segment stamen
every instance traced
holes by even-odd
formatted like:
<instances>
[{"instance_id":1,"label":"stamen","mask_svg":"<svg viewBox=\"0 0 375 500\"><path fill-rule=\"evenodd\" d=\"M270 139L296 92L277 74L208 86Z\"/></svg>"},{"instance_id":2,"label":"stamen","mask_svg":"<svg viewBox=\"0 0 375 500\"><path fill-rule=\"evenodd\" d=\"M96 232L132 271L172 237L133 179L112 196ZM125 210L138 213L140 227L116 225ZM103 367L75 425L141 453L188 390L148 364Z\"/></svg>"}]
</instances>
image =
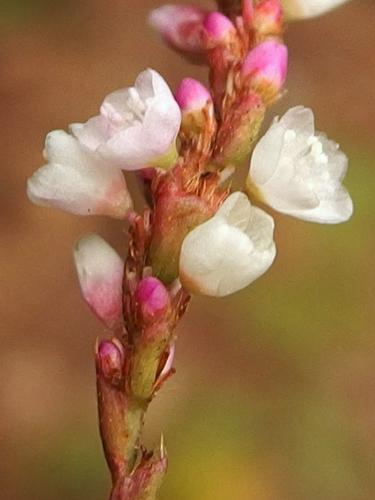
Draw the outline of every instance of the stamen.
<instances>
[{"instance_id":1,"label":"stamen","mask_svg":"<svg viewBox=\"0 0 375 500\"><path fill-rule=\"evenodd\" d=\"M318 140L312 144L311 147L311 153L314 157L317 161L319 157L323 152L323 147L320 141Z\"/></svg>"},{"instance_id":2,"label":"stamen","mask_svg":"<svg viewBox=\"0 0 375 500\"><path fill-rule=\"evenodd\" d=\"M296 132L292 129L287 129L284 135L284 139L286 143L289 143L293 141L296 137Z\"/></svg>"},{"instance_id":3,"label":"stamen","mask_svg":"<svg viewBox=\"0 0 375 500\"><path fill-rule=\"evenodd\" d=\"M311 146L318 141L318 137L317 137L314 135L313 135L308 138L307 143L310 147Z\"/></svg>"}]
</instances>

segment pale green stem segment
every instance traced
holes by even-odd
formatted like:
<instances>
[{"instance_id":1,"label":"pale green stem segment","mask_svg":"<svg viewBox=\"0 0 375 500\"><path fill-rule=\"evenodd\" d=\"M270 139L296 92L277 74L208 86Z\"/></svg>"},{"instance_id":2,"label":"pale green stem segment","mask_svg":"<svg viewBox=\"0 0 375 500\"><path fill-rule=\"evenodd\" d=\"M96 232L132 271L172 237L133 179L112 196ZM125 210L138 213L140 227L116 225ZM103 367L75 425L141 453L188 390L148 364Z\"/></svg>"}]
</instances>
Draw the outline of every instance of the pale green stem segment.
<instances>
[{"instance_id":1,"label":"pale green stem segment","mask_svg":"<svg viewBox=\"0 0 375 500\"><path fill-rule=\"evenodd\" d=\"M135 351L132 359L131 376L131 391L133 396L139 400L147 402L151 399L153 393L161 356L169 344L171 337L171 333L167 325L162 324L151 325L135 343Z\"/></svg>"},{"instance_id":2,"label":"pale green stem segment","mask_svg":"<svg viewBox=\"0 0 375 500\"><path fill-rule=\"evenodd\" d=\"M176 141L174 141L171 145L169 149L162 155L154 159L150 164L151 167L160 168L164 170L168 170L173 167L176 163L178 159L179 155L177 150Z\"/></svg>"},{"instance_id":3,"label":"pale green stem segment","mask_svg":"<svg viewBox=\"0 0 375 500\"><path fill-rule=\"evenodd\" d=\"M140 447L140 440L145 412L151 399L152 390L150 381L156 374L158 367L155 362L153 376L151 364L144 374L146 378L142 383L143 375L139 376L137 386L145 389L136 395L124 385L123 381L106 377L97 358L97 388L100 431L107 463L111 472L113 485L110 500L155 500L157 492L167 469L167 460L163 446L153 454L144 456ZM145 367L150 362L144 358ZM145 356L149 356L149 351L145 350ZM147 387L149 392L144 391Z\"/></svg>"}]
</instances>

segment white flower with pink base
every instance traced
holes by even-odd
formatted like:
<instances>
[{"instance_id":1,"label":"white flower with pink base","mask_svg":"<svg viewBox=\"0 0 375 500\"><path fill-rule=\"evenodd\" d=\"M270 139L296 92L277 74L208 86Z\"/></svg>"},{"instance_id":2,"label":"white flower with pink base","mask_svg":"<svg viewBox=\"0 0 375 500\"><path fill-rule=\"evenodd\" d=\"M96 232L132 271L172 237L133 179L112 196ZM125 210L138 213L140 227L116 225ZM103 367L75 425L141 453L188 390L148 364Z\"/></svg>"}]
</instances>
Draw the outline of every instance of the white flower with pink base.
<instances>
[{"instance_id":1,"label":"white flower with pink base","mask_svg":"<svg viewBox=\"0 0 375 500\"><path fill-rule=\"evenodd\" d=\"M121 324L122 316L122 284L124 268L124 264L122 260L115 250L98 235L92 234L80 239L76 245L74 252L74 258L82 294L87 304L99 319L112 329Z\"/></svg>"}]
</instances>

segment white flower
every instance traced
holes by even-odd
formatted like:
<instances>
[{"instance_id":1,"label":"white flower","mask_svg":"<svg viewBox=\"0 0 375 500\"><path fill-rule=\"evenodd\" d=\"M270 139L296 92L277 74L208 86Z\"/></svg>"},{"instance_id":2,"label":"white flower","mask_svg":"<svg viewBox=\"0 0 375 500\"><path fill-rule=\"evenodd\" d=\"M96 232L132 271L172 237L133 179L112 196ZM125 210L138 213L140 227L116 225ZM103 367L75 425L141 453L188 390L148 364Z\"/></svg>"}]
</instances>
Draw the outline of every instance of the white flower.
<instances>
[{"instance_id":1,"label":"white flower","mask_svg":"<svg viewBox=\"0 0 375 500\"><path fill-rule=\"evenodd\" d=\"M351 217L353 210L352 201L348 193L341 183L347 170L347 158L336 143L330 140L324 135L315 131L313 113L310 109L299 106L289 110L280 120L276 119L267 132L256 145L252 156L247 184L248 190L256 195L264 202L279 212L291 215L304 220L323 223L337 223L346 221Z\"/></svg>"},{"instance_id":2,"label":"white flower","mask_svg":"<svg viewBox=\"0 0 375 500\"><path fill-rule=\"evenodd\" d=\"M84 124L71 124L71 130L81 143L93 151L97 151L104 158L120 168L127 170L133 170L152 165L165 166L173 165L176 158L175 140L179 130L181 121L181 112L168 86L164 80L156 71L149 69L139 74L133 87L117 90L106 97L100 109L100 115L91 118Z\"/></svg>"},{"instance_id":3,"label":"white flower","mask_svg":"<svg viewBox=\"0 0 375 500\"><path fill-rule=\"evenodd\" d=\"M245 287L264 273L271 266L276 254L276 250L273 238L274 223L272 217L260 209L251 205L246 195L237 191L229 196L214 216L206 222L192 230L183 241L180 257L180 280L184 287L192 293L213 296L224 296L235 292Z\"/></svg>"},{"instance_id":4,"label":"white flower","mask_svg":"<svg viewBox=\"0 0 375 500\"><path fill-rule=\"evenodd\" d=\"M348 0L283 0L282 2L286 16L290 19L301 19L313 17L323 14L345 3Z\"/></svg>"},{"instance_id":5,"label":"white flower","mask_svg":"<svg viewBox=\"0 0 375 500\"><path fill-rule=\"evenodd\" d=\"M107 215L117 218L123 218L131 207L132 203L122 171L107 166L104 160L86 148L81 146L75 138L60 129L48 134L46 138L44 154L48 163L39 169L28 179L27 192L31 201L39 205L56 207L66 211L81 215L90 215L94 214Z\"/></svg>"},{"instance_id":6,"label":"white flower","mask_svg":"<svg viewBox=\"0 0 375 500\"><path fill-rule=\"evenodd\" d=\"M124 265L122 260L115 250L99 236L94 234L90 234L82 238L78 241L74 250L74 258L81 289L83 297L90 308L108 327L112 329L121 324L122 314L122 284Z\"/></svg>"}]
</instances>

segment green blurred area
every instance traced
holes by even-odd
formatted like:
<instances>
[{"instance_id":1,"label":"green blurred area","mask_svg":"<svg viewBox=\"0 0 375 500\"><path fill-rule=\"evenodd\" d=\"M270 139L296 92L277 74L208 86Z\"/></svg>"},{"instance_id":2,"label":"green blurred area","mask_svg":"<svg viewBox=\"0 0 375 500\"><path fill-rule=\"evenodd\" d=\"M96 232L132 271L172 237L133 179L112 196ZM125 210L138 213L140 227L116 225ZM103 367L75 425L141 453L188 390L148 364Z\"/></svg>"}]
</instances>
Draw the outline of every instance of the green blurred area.
<instances>
[{"instance_id":1,"label":"green blurred area","mask_svg":"<svg viewBox=\"0 0 375 500\"><path fill-rule=\"evenodd\" d=\"M374 273L373 269L375 209L373 191L375 184L375 154L372 123L375 107L370 91L375 71L367 62L373 46L375 13L373 2L356 2L320 20L290 27L287 35L292 61L288 96L277 106L281 109L302 102L314 108L320 128L337 137L351 160L346 183L355 203L355 215L349 223L336 226L319 226L276 215L277 260L269 272L246 290L223 300L196 299L180 328L175 376L168 381L148 413L145 438L149 446L156 445L163 431L171 466L160 498L167 500L373 500L375 488L375 408ZM130 83L143 66L152 65L165 74L173 86L185 74L204 79L205 69L188 65L159 44L144 22L144 16L157 2L78 1L74 3L34 2L2 2L1 10L21 22L2 36L1 54L5 64L0 95L3 112L3 171L6 183L1 186L3 246L0 250L1 268L7 284L0 294L3 320L1 332L0 437L5 458L0 477L0 499L106 499L109 483L97 431L92 346L102 329L81 304L70 257L70 248L81 233L96 230L121 250L125 246L121 224L103 219L82 219L30 206L24 196L24 181L41 161L41 144L46 132L93 114L102 96L113 88ZM354 79L341 78L343 74L357 75Z\"/></svg>"},{"instance_id":2,"label":"green blurred area","mask_svg":"<svg viewBox=\"0 0 375 500\"><path fill-rule=\"evenodd\" d=\"M0 3L0 13L2 20L17 21L24 20L27 16L34 15L34 16L39 14L41 8L43 8L47 3L51 3L51 0L2 0ZM53 3L57 4L61 2L61 0L55 0Z\"/></svg>"}]
</instances>

